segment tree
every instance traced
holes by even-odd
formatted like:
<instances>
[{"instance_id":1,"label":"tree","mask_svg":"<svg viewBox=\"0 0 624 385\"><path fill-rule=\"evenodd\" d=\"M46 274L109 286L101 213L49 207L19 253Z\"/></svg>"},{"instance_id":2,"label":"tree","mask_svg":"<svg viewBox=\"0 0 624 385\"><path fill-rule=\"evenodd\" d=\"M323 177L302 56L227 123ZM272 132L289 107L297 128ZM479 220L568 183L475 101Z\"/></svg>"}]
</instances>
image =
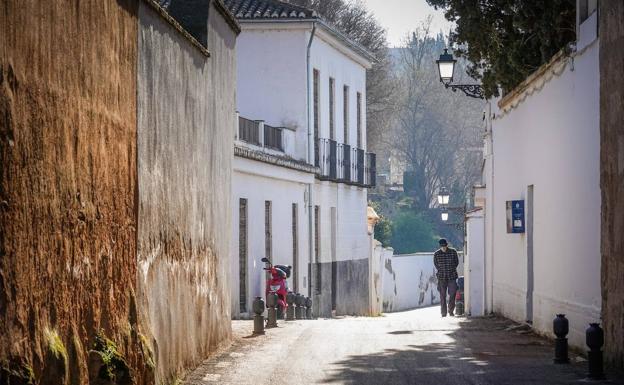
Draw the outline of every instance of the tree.
<instances>
[{"instance_id":1,"label":"tree","mask_svg":"<svg viewBox=\"0 0 624 385\"><path fill-rule=\"evenodd\" d=\"M459 193L456 197L461 203L470 191L471 186L478 180L480 170L479 165L481 154L481 118L483 106L481 101L469 98L460 93L454 93L444 88L439 82L435 60L446 44L443 35L432 37L429 32L431 18L428 19L408 37L405 48L397 50L396 58L397 75L400 80L398 110L398 120L391 135L387 136L388 146L393 148L393 155L406 165L405 189L414 199L414 208L420 212L429 209L435 201L438 189L442 186L450 188L455 186Z\"/></svg>"},{"instance_id":2,"label":"tree","mask_svg":"<svg viewBox=\"0 0 624 385\"><path fill-rule=\"evenodd\" d=\"M530 74L547 61L567 44L575 40L575 0L530 1L518 0L426 0L431 5L444 10L446 19L453 22L457 25L451 36L451 41L459 45L455 52L458 56L465 57L470 63L466 71L473 79L481 79L486 98L499 95L499 87L506 91L513 89Z\"/></svg>"},{"instance_id":3,"label":"tree","mask_svg":"<svg viewBox=\"0 0 624 385\"><path fill-rule=\"evenodd\" d=\"M434 233L432 224L427 220L425 216L409 211L402 211L393 219L392 228L391 245L394 249L396 254L405 254L417 252L427 252L436 249L436 238Z\"/></svg>"}]
</instances>

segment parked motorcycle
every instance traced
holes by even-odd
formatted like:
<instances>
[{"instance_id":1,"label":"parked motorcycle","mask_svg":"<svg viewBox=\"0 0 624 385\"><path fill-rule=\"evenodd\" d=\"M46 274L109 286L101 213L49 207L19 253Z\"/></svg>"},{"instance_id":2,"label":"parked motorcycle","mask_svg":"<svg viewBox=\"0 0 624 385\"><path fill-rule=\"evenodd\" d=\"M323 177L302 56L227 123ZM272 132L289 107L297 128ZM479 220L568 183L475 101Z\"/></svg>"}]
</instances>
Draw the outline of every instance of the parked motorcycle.
<instances>
[{"instance_id":1,"label":"parked motorcycle","mask_svg":"<svg viewBox=\"0 0 624 385\"><path fill-rule=\"evenodd\" d=\"M269 259L265 257L260 260L267 265L263 268L270 273L270 277L267 279L265 295L273 294L277 294L278 298L277 315L277 319L282 319L288 307L286 300L286 296L288 292L287 278L290 277L292 267L288 265L273 265Z\"/></svg>"}]
</instances>

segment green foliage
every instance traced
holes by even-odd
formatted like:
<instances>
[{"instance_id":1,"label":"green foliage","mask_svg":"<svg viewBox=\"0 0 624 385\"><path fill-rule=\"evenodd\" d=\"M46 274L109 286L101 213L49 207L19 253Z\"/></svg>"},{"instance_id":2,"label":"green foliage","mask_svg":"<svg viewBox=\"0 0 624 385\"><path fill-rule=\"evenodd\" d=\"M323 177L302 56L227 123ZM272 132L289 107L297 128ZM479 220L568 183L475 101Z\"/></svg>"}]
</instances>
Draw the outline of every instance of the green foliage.
<instances>
[{"instance_id":1,"label":"green foliage","mask_svg":"<svg viewBox=\"0 0 624 385\"><path fill-rule=\"evenodd\" d=\"M19 384L34 385L36 382L34 371L31 365L22 358L13 357L7 360L7 359L0 361L0 383L14 384L13 383Z\"/></svg>"},{"instance_id":2,"label":"green foliage","mask_svg":"<svg viewBox=\"0 0 624 385\"><path fill-rule=\"evenodd\" d=\"M54 356L57 359L61 360L65 363L67 363L67 351L60 337L56 331L45 328L44 335L47 341L50 351Z\"/></svg>"},{"instance_id":3,"label":"green foliage","mask_svg":"<svg viewBox=\"0 0 624 385\"><path fill-rule=\"evenodd\" d=\"M374 238L382 244L382 246L387 247L391 246L392 228L392 221L384 216L380 216L380 219L375 226L374 233Z\"/></svg>"},{"instance_id":4,"label":"green foliage","mask_svg":"<svg viewBox=\"0 0 624 385\"><path fill-rule=\"evenodd\" d=\"M465 58L471 63L466 72L472 77L482 81L486 97L498 96L498 86L506 91L510 91L567 44L575 40L575 0L530 1L520 0L426 0L431 5L444 10L447 19L456 23L456 29L451 35L451 41L460 46L454 53Z\"/></svg>"},{"instance_id":5,"label":"green foliage","mask_svg":"<svg viewBox=\"0 0 624 385\"><path fill-rule=\"evenodd\" d=\"M105 336L101 330L95 337L95 342L94 351L99 354L103 364L98 374L100 378L117 382L118 383L124 383L128 382L130 375L130 370L124 358L118 351L116 344Z\"/></svg>"},{"instance_id":6,"label":"green foliage","mask_svg":"<svg viewBox=\"0 0 624 385\"><path fill-rule=\"evenodd\" d=\"M436 238L434 232L433 226L423 215L415 213L411 211L403 211L396 216L393 221L392 228L391 246L394 248L396 254L402 254L431 251L436 249Z\"/></svg>"}]
</instances>

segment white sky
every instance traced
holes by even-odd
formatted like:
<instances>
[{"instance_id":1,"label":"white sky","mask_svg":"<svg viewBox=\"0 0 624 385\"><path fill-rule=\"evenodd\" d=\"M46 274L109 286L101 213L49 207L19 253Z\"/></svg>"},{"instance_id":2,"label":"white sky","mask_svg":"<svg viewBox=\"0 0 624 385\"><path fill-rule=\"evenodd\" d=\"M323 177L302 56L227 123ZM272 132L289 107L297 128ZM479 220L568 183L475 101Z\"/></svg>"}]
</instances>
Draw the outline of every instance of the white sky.
<instances>
[{"instance_id":1,"label":"white sky","mask_svg":"<svg viewBox=\"0 0 624 385\"><path fill-rule=\"evenodd\" d=\"M391 47L402 46L406 34L413 30L423 22L428 15L433 15L432 27L431 31L434 35L441 31L446 35L449 32L451 25L444 17L441 10L436 11L433 7L429 6L425 0L361 0L375 16L382 26L387 29L387 36Z\"/></svg>"}]
</instances>

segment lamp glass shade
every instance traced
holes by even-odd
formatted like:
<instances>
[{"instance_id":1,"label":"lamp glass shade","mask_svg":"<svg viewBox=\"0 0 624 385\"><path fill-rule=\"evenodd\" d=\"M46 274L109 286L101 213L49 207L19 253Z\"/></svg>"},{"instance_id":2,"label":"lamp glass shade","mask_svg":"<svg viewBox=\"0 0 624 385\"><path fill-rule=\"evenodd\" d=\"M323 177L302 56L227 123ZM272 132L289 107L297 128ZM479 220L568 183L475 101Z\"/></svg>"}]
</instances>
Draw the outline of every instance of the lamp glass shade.
<instances>
[{"instance_id":1,"label":"lamp glass shade","mask_svg":"<svg viewBox=\"0 0 624 385\"><path fill-rule=\"evenodd\" d=\"M441 205L448 205L449 201L449 196L450 198L448 191L445 187L442 187L439 192L438 195L438 204Z\"/></svg>"},{"instance_id":2,"label":"lamp glass shade","mask_svg":"<svg viewBox=\"0 0 624 385\"><path fill-rule=\"evenodd\" d=\"M447 211L443 211L442 213L441 211L441 220L443 221L447 221L449 216L449 213Z\"/></svg>"},{"instance_id":3,"label":"lamp glass shade","mask_svg":"<svg viewBox=\"0 0 624 385\"><path fill-rule=\"evenodd\" d=\"M440 81L445 83L449 83L453 81L454 68L456 61L451 54L448 53L448 49L445 49L443 54L439 56L441 57L436 61L438 66Z\"/></svg>"}]
</instances>

